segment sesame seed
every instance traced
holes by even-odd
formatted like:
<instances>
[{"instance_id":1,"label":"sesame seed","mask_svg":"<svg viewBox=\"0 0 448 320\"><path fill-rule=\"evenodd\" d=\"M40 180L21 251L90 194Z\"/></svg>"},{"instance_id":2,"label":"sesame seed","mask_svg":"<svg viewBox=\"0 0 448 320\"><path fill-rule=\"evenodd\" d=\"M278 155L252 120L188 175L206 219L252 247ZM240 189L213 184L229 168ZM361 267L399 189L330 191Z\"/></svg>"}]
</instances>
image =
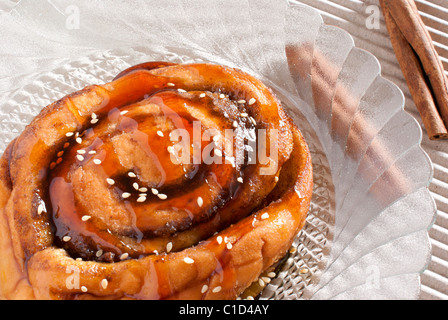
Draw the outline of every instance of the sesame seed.
<instances>
[{"instance_id":1,"label":"sesame seed","mask_svg":"<svg viewBox=\"0 0 448 320\"><path fill-rule=\"evenodd\" d=\"M153 188L151 190L154 195L158 195L159 191L157 189Z\"/></svg>"},{"instance_id":2,"label":"sesame seed","mask_svg":"<svg viewBox=\"0 0 448 320\"><path fill-rule=\"evenodd\" d=\"M264 280L260 279L259 278L258 283L259 285L263 287L265 286L265 284Z\"/></svg>"},{"instance_id":3,"label":"sesame seed","mask_svg":"<svg viewBox=\"0 0 448 320\"><path fill-rule=\"evenodd\" d=\"M68 132L67 134L66 132L66 137L71 137L75 134L72 132Z\"/></svg>"},{"instance_id":4,"label":"sesame seed","mask_svg":"<svg viewBox=\"0 0 448 320\"><path fill-rule=\"evenodd\" d=\"M65 242L69 242L71 239L71 237L69 236L64 236L62 240Z\"/></svg>"},{"instance_id":5,"label":"sesame seed","mask_svg":"<svg viewBox=\"0 0 448 320\"><path fill-rule=\"evenodd\" d=\"M269 214L267 213L265 213L261 215L261 219L264 220L265 220L269 218Z\"/></svg>"},{"instance_id":6,"label":"sesame seed","mask_svg":"<svg viewBox=\"0 0 448 320\"><path fill-rule=\"evenodd\" d=\"M69 147L70 146L70 142L69 144L68 142L64 144L63 148L65 149Z\"/></svg>"},{"instance_id":7,"label":"sesame seed","mask_svg":"<svg viewBox=\"0 0 448 320\"><path fill-rule=\"evenodd\" d=\"M93 155L97 153L95 150L91 150L93 151L89 151L88 154Z\"/></svg>"},{"instance_id":8,"label":"sesame seed","mask_svg":"<svg viewBox=\"0 0 448 320\"><path fill-rule=\"evenodd\" d=\"M304 268L299 271L301 275L302 274L306 274L310 271L308 270L310 269Z\"/></svg>"},{"instance_id":9,"label":"sesame seed","mask_svg":"<svg viewBox=\"0 0 448 320\"><path fill-rule=\"evenodd\" d=\"M215 287L212 291L213 293L217 293L221 291L222 289L222 287L220 286Z\"/></svg>"},{"instance_id":10,"label":"sesame seed","mask_svg":"<svg viewBox=\"0 0 448 320\"><path fill-rule=\"evenodd\" d=\"M146 201L147 197L146 199L146 196L140 196L137 200L137 202L141 203Z\"/></svg>"},{"instance_id":11,"label":"sesame seed","mask_svg":"<svg viewBox=\"0 0 448 320\"><path fill-rule=\"evenodd\" d=\"M169 153L173 153L174 151L174 147L172 146L168 146L167 149Z\"/></svg>"},{"instance_id":12,"label":"sesame seed","mask_svg":"<svg viewBox=\"0 0 448 320\"><path fill-rule=\"evenodd\" d=\"M207 96L205 95L207 94L203 93L201 95L200 93L200 98L203 98Z\"/></svg>"},{"instance_id":13,"label":"sesame seed","mask_svg":"<svg viewBox=\"0 0 448 320\"><path fill-rule=\"evenodd\" d=\"M248 104L251 105L255 104L257 102L255 98L252 98L250 99Z\"/></svg>"},{"instance_id":14,"label":"sesame seed","mask_svg":"<svg viewBox=\"0 0 448 320\"><path fill-rule=\"evenodd\" d=\"M139 188L139 192L140 192L144 193L148 191L149 190L145 187L141 187L143 188Z\"/></svg>"},{"instance_id":15,"label":"sesame seed","mask_svg":"<svg viewBox=\"0 0 448 320\"><path fill-rule=\"evenodd\" d=\"M237 181L242 184L244 182L242 177L239 177L238 176Z\"/></svg>"},{"instance_id":16,"label":"sesame seed","mask_svg":"<svg viewBox=\"0 0 448 320\"><path fill-rule=\"evenodd\" d=\"M95 124L98 123L99 119L95 118L96 119L92 119L90 122L91 124Z\"/></svg>"},{"instance_id":17,"label":"sesame seed","mask_svg":"<svg viewBox=\"0 0 448 320\"><path fill-rule=\"evenodd\" d=\"M165 137L164 136L163 132L159 130L158 132L157 130L157 135L161 137Z\"/></svg>"},{"instance_id":18,"label":"sesame seed","mask_svg":"<svg viewBox=\"0 0 448 320\"><path fill-rule=\"evenodd\" d=\"M184 260L185 263L189 264L193 264L194 262L194 260L188 257L185 257Z\"/></svg>"},{"instance_id":19,"label":"sesame seed","mask_svg":"<svg viewBox=\"0 0 448 320\"><path fill-rule=\"evenodd\" d=\"M266 275L271 278L272 278L276 277L276 273L274 272L270 272Z\"/></svg>"},{"instance_id":20,"label":"sesame seed","mask_svg":"<svg viewBox=\"0 0 448 320\"><path fill-rule=\"evenodd\" d=\"M120 114L120 115L124 115L128 113L130 111L127 110L123 110L125 111L121 111Z\"/></svg>"},{"instance_id":21,"label":"sesame seed","mask_svg":"<svg viewBox=\"0 0 448 320\"><path fill-rule=\"evenodd\" d=\"M175 84L170 82L166 84L168 85L166 86L169 86L174 87L175 85Z\"/></svg>"},{"instance_id":22,"label":"sesame seed","mask_svg":"<svg viewBox=\"0 0 448 320\"><path fill-rule=\"evenodd\" d=\"M100 257L103 253L103 250L101 249L99 249L96 253L96 257Z\"/></svg>"},{"instance_id":23,"label":"sesame seed","mask_svg":"<svg viewBox=\"0 0 448 320\"><path fill-rule=\"evenodd\" d=\"M85 293L86 292L88 291L87 287L83 286L81 287L81 291Z\"/></svg>"},{"instance_id":24,"label":"sesame seed","mask_svg":"<svg viewBox=\"0 0 448 320\"><path fill-rule=\"evenodd\" d=\"M122 198L126 199L130 197L132 195L129 193L125 192L122 194Z\"/></svg>"},{"instance_id":25,"label":"sesame seed","mask_svg":"<svg viewBox=\"0 0 448 320\"><path fill-rule=\"evenodd\" d=\"M86 151L82 149L78 150L77 149L77 153L82 155L87 153L86 152Z\"/></svg>"},{"instance_id":26,"label":"sesame seed","mask_svg":"<svg viewBox=\"0 0 448 320\"><path fill-rule=\"evenodd\" d=\"M93 162L98 165L99 165L103 162L102 161L98 159L94 159Z\"/></svg>"},{"instance_id":27,"label":"sesame seed","mask_svg":"<svg viewBox=\"0 0 448 320\"><path fill-rule=\"evenodd\" d=\"M57 155L57 157L62 157L64 153L64 151L60 151Z\"/></svg>"},{"instance_id":28,"label":"sesame seed","mask_svg":"<svg viewBox=\"0 0 448 320\"><path fill-rule=\"evenodd\" d=\"M39 204L37 211L38 215L41 215L45 210L45 206L42 202L41 204Z\"/></svg>"},{"instance_id":29,"label":"sesame seed","mask_svg":"<svg viewBox=\"0 0 448 320\"><path fill-rule=\"evenodd\" d=\"M267 277L261 277L262 280L266 283L270 283L271 282L271 278Z\"/></svg>"},{"instance_id":30,"label":"sesame seed","mask_svg":"<svg viewBox=\"0 0 448 320\"><path fill-rule=\"evenodd\" d=\"M129 254L128 253L124 253L120 256L120 260L122 260L122 261L128 258L129 256Z\"/></svg>"},{"instance_id":31,"label":"sesame seed","mask_svg":"<svg viewBox=\"0 0 448 320\"><path fill-rule=\"evenodd\" d=\"M197 199L197 203L199 207L202 207L203 205L203 198L202 197L198 197Z\"/></svg>"},{"instance_id":32,"label":"sesame seed","mask_svg":"<svg viewBox=\"0 0 448 320\"><path fill-rule=\"evenodd\" d=\"M218 244L221 244L223 240L224 239L220 236L218 236L217 239Z\"/></svg>"},{"instance_id":33,"label":"sesame seed","mask_svg":"<svg viewBox=\"0 0 448 320\"><path fill-rule=\"evenodd\" d=\"M166 250L168 254L171 250L172 250L173 246L172 242L169 242L166 247Z\"/></svg>"},{"instance_id":34,"label":"sesame seed","mask_svg":"<svg viewBox=\"0 0 448 320\"><path fill-rule=\"evenodd\" d=\"M202 294L206 292L207 292L208 288L208 285L204 284L201 290L201 292Z\"/></svg>"},{"instance_id":35,"label":"sesame seed","mask_svg":"<svg viewBox=\"0 0 448 320\"><path fill-rule=\"evenodd\" d=\"M114 185L115 183L115 181L113 179L109 178L106 179L106 180L109 185Z\"/></svg>"},{"instance_id":36,"label":"sesame seed","mask_svg":"<svg viewBox=\"0 0 448 320\"><path fill-rule=\"evenodd\" d=\"M252 296L248 296L247 295L246 300L254 300L254 297Z\"/></svg>"},{"instance_id":37,"label":"sesame seed","mask_svg":"<svg viewBox=\"0 0 448 320\"><path fill-rule=\"evenodd\" d=\"M97 119L97 115L94 113L92 113L91 118L93 119Z\"/></svg>"},{"instance_id":38,"label":"sesame seed","mask_svg":"<svg viewBox=\"0 0 448 320\"><path fill-rule=\"evenodd\" d=\"M158 194L157 196L162 200L166 200L167 199L167 195L163 194Z\"/></svg>"},{"instance_id":39,"label":"sesame seed","mask_svg":"<svg viewBox=\"0 0 448 320\"><path fill-rule=\"evenodd\" d=\"M76 156L79 161L84 161L84 157L82 155L78 155Z\"/></svg>"},{"instance_id":40,"label":"sesame seed","mask_svg":"<svg viewBox=\"0 0 448 320\"><path fill-rule=\"evenodd\" d=\"M256 120L252 117L250 117L251 122L255 125L257 125L257 124Z\"/></svg>"},{"instance_id":41,"label":"sesame seed","mask_svg":"<svg viewBox=\"0 0 448 320\"><path fill-rule=\"evenodd\" d=\"M103 279L101 282L101 286L104 290L105 289L108 287L108 281L107 279Z\"/></svg>"},{"instance_id":42,"label":"sesame seed","mask_svg":"<svg viewBox=\"0 0 448 320\"><path fill-rule=\"evenodd\" d=\"M133 183L133 187L135 190L139 190L139 186L138 183L134 182L136 183Z\"/></svg>"},{"instance_id":43,"label":"sesame seed","mask_svg":"<svg viewBox=\"0 0 448 320\"><path fill-rule=\"evenodd\" d=\"M241 113L240 116L243 117L248 117L248 113Z\"/></svg>"},{"instance_id":44,"label":"sesame seed","mask_svg":"<svg viewBox=\"0 0 448 320\"><path fill-rule=\"evenodd\" d=\"M229 244L228 242L226 246L228 250L232 249L233 246L232 243L229 242Z\"/></svg>"},{"instance_id":45,"label":"sesame seed","mask_svg":"<svg viewBox=\"0 0 448 320\"><path fill-rule=\"evenodd\" d=\"M131 172L130 173L129 171L128 176L132 178L136 178L137 177L135 173Z\"/></svg>"},{"instance_id":46,"label":"sesame seed","mask_svg":"<svg viewBox=\"0 0 448 320\"><path fill-rule=\"evenodd\" d=\"M87 215L84 215L81 220L85 222L91 219L91 216Z\"/></svg>"},{"instance_id":47,"label":"sesame seed","mask_svg":"<svg viewBox=\"0 0 448 320\"><path fill-rule=\"evenodd\" d=\"M224 99L225 98L225 94L221 94L220 93L219 98Z\"/></svg>"},{"instance_id":48,"label":"sesame seed","mask_svg":"<svg viewBox=\"0 0 448 320\"><path fill-rule=\"evenodd\" d=\"M238 122L236 121L233 122L233 127L236 128L238 127Z\"/></svg>"},{"instance_id":49,"label":"sesame seed","mask_svg":"<svg viewBox=\"0 0 448 320\"><path fill-rule=\"evenodd\" d=\"M246 100L240 100L239 99L238 104L245 104L246 102Z\"/></svg>"},{"instance_id":50,"label":"sesame seed","mask_svg":"<svg viewBox=\"0 0 448 320\"><path fill-rule=\"evenodd\" d=\"M178 89L178 92L182 93L186 93L187 91L183 89Z\"/></svg>"},{"instance_id":51,"label":"sesame seed","mask_svg":"<svg viewBox=\"0 0 448 320\"><path fill-rule=\"evenodd\" d=\"M76 140L77 143L80 144L82 143L82 138L81 137L77 137Z\"/></svg>"},{"instance_id":52,"label":"sesame seed","mask_svg":"<svg viewBox=\"0 0 448 320\"><path fill-rule=\"evenodd\" d=\"M274 180L276 181L274 182L278 182L279 181L279 177L277 175Z\"/></svg>"}]
</instances>

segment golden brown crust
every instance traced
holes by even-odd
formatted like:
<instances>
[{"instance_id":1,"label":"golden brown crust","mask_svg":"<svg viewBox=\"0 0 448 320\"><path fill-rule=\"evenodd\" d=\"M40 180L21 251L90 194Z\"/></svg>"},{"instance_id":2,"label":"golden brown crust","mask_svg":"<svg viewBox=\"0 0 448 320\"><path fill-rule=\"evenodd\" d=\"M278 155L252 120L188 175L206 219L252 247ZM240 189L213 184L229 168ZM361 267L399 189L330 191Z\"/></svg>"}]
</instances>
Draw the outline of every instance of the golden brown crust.
<instances>
[{"instance_id":1,"label":"golden brown crust","mask_svg":"<svg viewBox=\"0 0 448 320\"><path fill-rule=\"evenodd\" d=\"M1 160L0 181L0 249L4 258L0 264L0 296L7 299L234 299L264 271L283 256L304 224L312 193L312 168L310 154L303 137L284 112L279 101L260 81L238 70L210 64L176 65L156 62L138 66L123 72L113 82L100 86L92 86L70 95L45 108L7 150ZM200 121L203 129L215 129L225 142L224 130L233 126L245 132L266 132L265 151L268 156L275 140L278 153L275 172L264 174L274 161L249 163L172 164L166 151L172 129L181 127L193 130L193 121Z\"/></svg>"}]
</instances>

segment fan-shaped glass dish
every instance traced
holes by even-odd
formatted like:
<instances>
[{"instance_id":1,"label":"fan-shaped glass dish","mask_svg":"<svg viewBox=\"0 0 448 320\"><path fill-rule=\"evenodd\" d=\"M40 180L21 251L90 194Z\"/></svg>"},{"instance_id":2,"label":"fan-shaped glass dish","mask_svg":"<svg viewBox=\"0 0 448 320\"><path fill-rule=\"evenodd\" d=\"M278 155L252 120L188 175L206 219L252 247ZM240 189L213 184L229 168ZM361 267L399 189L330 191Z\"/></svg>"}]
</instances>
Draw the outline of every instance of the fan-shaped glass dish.
<instances>
[{"instance_id":1,"label":"fan-shaped glass dish","mask_svg":"<svg viewBox=\"0 0 448 320\"><path fill-rule=\"evenodd\" d=\"M276 277L261 292L259 299L417 299L420 287L420 275L430 260L430 244L427 232L434 220L436 208L427 188L432 176L432 164L420 145L422 132L417 122L403 110L404 97L395 85L381 77L380 65L374 56L355 47L350 35L335 27L325 25L316 10L293 1L163 1L137 1L130 7L119 1L96 2L78 1L75 6L69 1L35 1L23 0L10 13L1 13L1 38L7 40L0 52L0 74L1 152L14 139L44 106L88 85L109 82L122 70L139 63L154 60L166 60L178 63L211 62L237 67L260 78L275 91L307 139L313 159L315 181L314 194L307 222Z\"/></svg>"}]
</instances>

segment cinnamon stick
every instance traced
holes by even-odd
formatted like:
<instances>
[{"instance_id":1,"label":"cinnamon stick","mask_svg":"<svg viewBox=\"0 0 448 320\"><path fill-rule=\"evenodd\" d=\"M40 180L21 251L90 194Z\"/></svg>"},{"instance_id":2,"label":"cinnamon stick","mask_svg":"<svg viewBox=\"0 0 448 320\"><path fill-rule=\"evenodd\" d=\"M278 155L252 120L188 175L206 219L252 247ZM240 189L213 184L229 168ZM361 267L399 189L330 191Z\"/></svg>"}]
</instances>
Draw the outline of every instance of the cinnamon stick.
<instances>
[{"instance_id":1,"label":"cinnamon stick","mask_svg":"<svg viewBox=\"0 0 448 320\"><path fill-rule=\"evenodd\" d=\"M380 0L386 24L396 56L402 70L411 94L421 116L429 138L433 140L444 139L448 139L448 81L442 64L433 44L432 39L423 22L414 1L412 0Z\"/></svg>"}]
</instances>

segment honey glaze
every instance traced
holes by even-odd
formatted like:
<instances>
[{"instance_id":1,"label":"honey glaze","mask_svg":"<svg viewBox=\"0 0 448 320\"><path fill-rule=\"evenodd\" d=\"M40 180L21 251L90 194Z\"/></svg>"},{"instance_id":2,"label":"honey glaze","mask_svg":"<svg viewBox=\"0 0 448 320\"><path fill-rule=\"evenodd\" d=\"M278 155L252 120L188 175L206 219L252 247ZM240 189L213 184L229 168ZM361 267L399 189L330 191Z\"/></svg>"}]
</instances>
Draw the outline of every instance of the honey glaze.
<instances>
[{"instance_id":1,"label":"honey glaze","mask_svg":"<svg viewBox=\"0 0 448 320\"><path fill-rule=\"evenodd\" d=\"M249 165L226 161L223 148L217 148L217 139L209 135L203 140L203 132L213 128L216 137L225 138L225 129L239 128L246 133L255 126L248 116L241 110L242 104L232 100L220 93L198 91L188 92L172 87L172 83L167 83L165 88L146 92L140 101L136 101L137 94L131 92L129 100L121 101L118 107L112 96L90 116L89 126L82 131L69 134L62 150L57 152L58 157L49 175L49 206L53 215L57 244L66 249L73 257L106 262L117 262L125 253L134 258L166 251L166 239L205 225L213 229L198 233L208 236L249 213L250 210L234 216L234 208L228 209L223 220L219 216L221 211L225 212L227 204L237 197L245 172L251 169ZM171 138L174 130L183 130L194 142L187 147L190 154L188 163L176 163L175 148L178 141ZM174 250L180 250L197 242L200 238L180 235L181 240L174 246ZM194 126L200 122L199 140ZM144 92L143 88L135 88L136 92ZM208 164L213 159L221 160Z\"/></svg>"}]
</instances>

